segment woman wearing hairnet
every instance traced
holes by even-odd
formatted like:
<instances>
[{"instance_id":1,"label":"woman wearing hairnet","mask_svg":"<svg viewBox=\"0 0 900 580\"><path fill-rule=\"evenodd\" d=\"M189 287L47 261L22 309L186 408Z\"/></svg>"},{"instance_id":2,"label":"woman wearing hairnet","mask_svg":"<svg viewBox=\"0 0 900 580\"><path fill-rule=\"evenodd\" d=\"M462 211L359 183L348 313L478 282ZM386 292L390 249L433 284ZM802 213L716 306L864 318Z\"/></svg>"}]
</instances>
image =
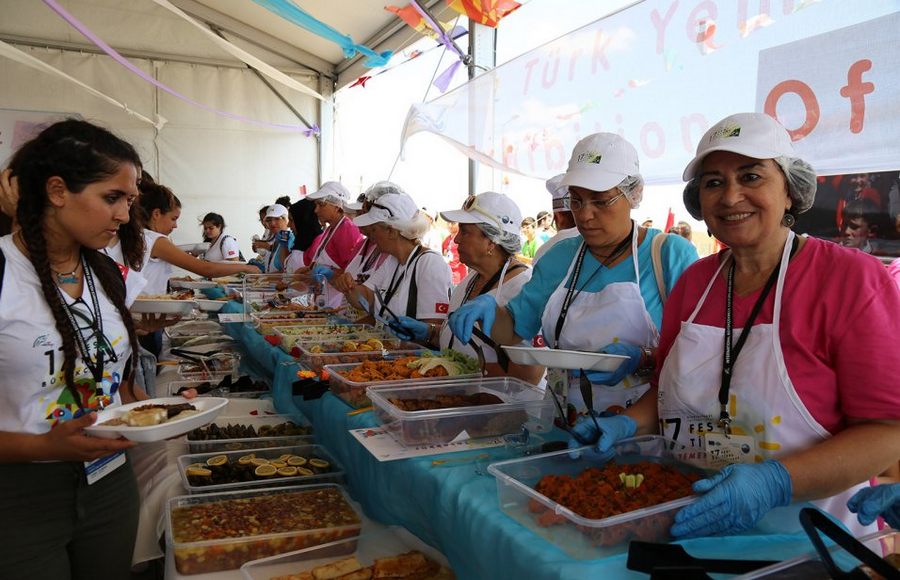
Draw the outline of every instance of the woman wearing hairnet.
<instances>
[{"instance_id":1,"label":"woman wearing hairnet","mask_svg":"<svg viewBox=\"0 0 900 580\"><path fill-rule=\"evenodd\" d=\"M513 200L504 194L490 191L466 198L461 210L445 211L440 214L445 221L459 223L459 230L455 237L461 262L467 266L469 273L452 291L450 299L450 312L454 311L467 302L480 296L489 295L501 306L517 295L523 286L531 277L531 268L515 259L523 244L518 228L522 219L520 209ZM539 383L544 373L544 367L510 363L508 370L503 370L497 363L497 353L477 337L473 337L483 351L488 376L513 376L534 384ZM440 348L452 348L473 357L477 355L471 346L456 339L446 324L440 328ZM401 325L411 332L424 332L423 323L403 317ZM524 346L531 346L531 340L526 340Z\"/></svg>"},{"instance_id":2,"label":"woman wearing hairnet","mask_svg":"<svg viewBox=\"0 0 900 580\"><path fill-rule=\"evenodd\" d=\"M796 514L780 509L793 501L810 500L845 523L856 535L868 531L846 509L849 497L900 458L900 359L895 348L900 331L900 296L881 263L861 253L821 240L796 236L791 230L796 215L812 207L817 175L809 164L795 156L789 134L775 119L760 113L735 114L717 123L702 137L695 157L685 169L684 205L695 218L704 220L713 235L731 248L697 262L684 274L667 302L659 349L658 389L622 416L600 419L600 448L608 447L617 437L662 431L664 435L705 454L725 469L693 486L703 498L678 512L671 532L677 538L744 531L758 525L760 530L783 529L782 516L796 522ZM575 428L584 435L596 429L586 423Z\"/></svg>"},{"instance_id":3,"label":"woman wearing hairnet","mask_svg":"<svg viewBox=\"0 0 900 580\"><path fill-rule=\"evenodd\" d=\"M634 403L650 387L646 384L652 370L662 309L659 279L668 294L683 270L697 258L696 250L685 239L670 235L661 248L661 272L655 271L651 257L653 239L660 231L638 227L630 217L631 210L640 203L643 186L636 149L617 134L599 133L583 138L575 147L561 186L568 187L571 209L580 235L556 243L534 268L531 279L505 307L499 307L495 298L487 294L468 301L450 317L450 328L461 342L467 343L477 320L499 344L514 345L541 332L551 347L623 355L629 358L614 372L589 374L595 411L615 411ZM576 383L568 391L569 400L579 411L587 411ZM548 378L550 385L558 389L558 378ZM572 373L562 380L572 384Z\"/></svg>"}]
</instances>

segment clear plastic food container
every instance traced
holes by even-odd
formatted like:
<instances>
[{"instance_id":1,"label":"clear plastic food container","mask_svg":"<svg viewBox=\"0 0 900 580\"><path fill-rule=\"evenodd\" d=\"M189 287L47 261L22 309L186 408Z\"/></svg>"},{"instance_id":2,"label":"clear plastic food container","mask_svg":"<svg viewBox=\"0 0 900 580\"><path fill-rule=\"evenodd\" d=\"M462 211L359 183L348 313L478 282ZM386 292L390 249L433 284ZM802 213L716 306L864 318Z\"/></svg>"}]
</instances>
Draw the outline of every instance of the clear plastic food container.
<instances>
[{"instance_id":1,"label":"clear plastic food container","mask_svg":"<svg viewBox=\"0 0 900 580\"><path fill-rule=\"evenodd\" d=\"M221 334L223 331L223 326L216 321L208 320L192 320L182 322L166 328L164 331L170 339L178 337L191 337L204 336L212 334Z\"/></svg>"},{"instance_id":2,"label":"clear plastic food container","mask_svg":"<svg viewBox=\"0 0 900 580\"><path fill-rule=\"evenodd\" d=\"M184 488L191 494L277 486L288 486L330 482L339 483L343 480L345 472L340 463L323 446L312 444L283 447L237 451L231 452L182 455L176 460ZM190 467L201 468L189 472Z\"/></svg>"},{"instance_id":3,"label":"clear plastic food container","mask_svg":"<svg viewBox=\"0 0 900 580\"><path fill-rule=\"evenodd\" d=\"M329 364L322 367L329 381L329 388L334 394L355 408L371 406L371 402L366 392L367 388L371 386L404 385L410 385L467 379L477 379L482 376L476 373L466 374L449 377L426 377L400 380L368 381L354 381L344 376L360 363Z\"/></svg>"},{"instance_id":4,"label":"clear plastic food container","mask_svg":"<svg viewBox=\"0 0 900 580\"><path fill-rule=\"evenodd\" d=\"M280 347L289 353L298 342L308 340L351 339L355 340L373 338L388 338L385 333L370 325L358 324L322 324L310 326L274 326L274 333L281 338Z\"/></svg>"},{"instance_id":5,"label":"clear plastic food container","mask_svg":"<svg viewBox=\"0 0 900 580\"><path fill-rule=\"evenodd\" d=\"M543 390L515 378L503 377L499 378L475 378L463 381L430 382L420 385L401 384L367 388L367 394L373 405L376 418L395 439L407 446L444 443L466 439L498 436L521 431L523 426L534 432L545 432L551 430L555 410L552 401L544 398ZM404 401L406 407L425 408L422 410L405 410L397 405L396 401Z\"/></svg>"},{"instance_id":6,"label":"clear plastic food container","mask_svg":"<svg viewBox=\"0 0 900 580\"><path fill-rule=\"evenodd\" d=\"M235 437L226 437L214 439L202 439L197 429L187 434L188 449L192 454L267 448L309 444L313 442L313 427L306 422L300 423L294 417L285 415L263 415L253 417L243 416L220 416L212 423L204 428L207 435L212 425L216 425L219 430L230 426L243 428L244 433L237 433ZM294 424L295 434L284 434L278 426L286 423ZM246 435L246 430L252 427L257 436Z\"/></svg>"},{"instance_id":7,"label":"clear plastic food container","mask_svg":"<svg viewBox=\"0 0 900 580\"><path fill-rule=\"evenodd\" d=\"M811 553L775 564L738 577L734 580L769 579L795 580L829 578L829 573L816 551ZM877 532L858 538L862 544L896 568L900 568L900 532L892 529L884 529ZM828 548L836 565L845 572L850 572L861 565L859 560L839 546L835 545Z\"/></svg>"},{"instance_id":8,"label":"clear plastic food container","mask_svg":"<svg viewBox=\"0 0 900 580\"><path fill-rule=\"evenodd\" d=\"M589 467L601 468L614 459L618 465L646 462L672 467L683 473L704 476L710 472L679 460L677 456L684 447L659 436L646 436L620 441L607 453L601 454L591 447L582 447L579 458L573 459L568 450L504 461L489 465L488 471L496 480L500 506L506 514L576 559L592 559L605 557L625 551L630 540L665 542L670 540L669 531L677 511L698 499L693 495L601 519L591 519L583 517L536 491L535 487L544 476L553 475L577 476Z\"/></svg>"},{"instance_id":9,"label":"clear plastic food container","mask_svg":"<svg viewBox=\"0 0 900 580\"><path fill-rule=\"evenodd\" d=\"M209 334L195 335L177 335L173 337L169 337L169 343L172 348L191 348L195 346L205 346L215 344L221 344L223 345L234 342L233 338L221 332L221 327L218 331Z\"/></svg>"},{"instance_id":10,"label":"clear plastic food container","mask_svg":"<svg viewBox=\"0 0 900 580\"><path fill-rule=\"evenodd\" d=\"M334 577L339 572L334 570L330 576L324 568L353 558L364 567L373 566L376 560L395 557L413 551L418 551L435 565L449 569L449 565L445 557L439 552L426 544L402 527L392 526L383 530L364 533L357 537L337 541L244 564L241 569L244 580L271 580L272 578L293 575L312 574L314 578Z\"/></svg>"},{"instance_id":11,"label":"clear plastic food container","mask_svg":"<svg viewBox=\"0 0 900 580\"><path fill-rule=\"evenodd\" d=\"M216 382L229 375L233 378L237 378L239 372L240 360L240 354L232 352L230 353L221 353L214 356L204 358L199 362L183 362L177 366L177 371L183 380L188 381L196 380L203 381L212 381Z\"/></svg>"},{"instance_id":12,"label":"clear plastic food container","mask_svg":"<svg viewBox=\"0 0 900 580\"><path fill-rule=\"evenodd\" d=\"M174 556L175 567L180 574L189 575L237 569L246 562L352 537L358 536L361 528L361 515L343 488L334 484L316 485L249 490L175 497L169 500L166 519L167 543Z\"/></svg>"},{"instance_id":13,"label":"clear plastic food container","mask_svg":"<svg viewBox=\"0 0 900 580\"><path fill-rule=\"evenodd\" d=\"M250 399L259 398L271 394L271 385L267 379L253 379L253 384L244 386L236 385L217 387L224 380L194 380L172 381L166 385L167 392L166 396L176 396L182 388L198 388L206 391L199 394L235 399L241 398Z\"/></svg>"},{"instance_id":14,"label":"clear plastic food container","mask_svg":"<svg viewBox=\"0 0 900 580\"><path fill-rule=\"evenodd\" d=\"M303 340L295 344L300 353L300 362L310 370L320 373L325 365L356 363L366 360L416 355L422 351L423 347L415 343L403 341L397 338L377 337L363 337L356 340L351 338L308 341Z\"/></svg>"}]
</instances>

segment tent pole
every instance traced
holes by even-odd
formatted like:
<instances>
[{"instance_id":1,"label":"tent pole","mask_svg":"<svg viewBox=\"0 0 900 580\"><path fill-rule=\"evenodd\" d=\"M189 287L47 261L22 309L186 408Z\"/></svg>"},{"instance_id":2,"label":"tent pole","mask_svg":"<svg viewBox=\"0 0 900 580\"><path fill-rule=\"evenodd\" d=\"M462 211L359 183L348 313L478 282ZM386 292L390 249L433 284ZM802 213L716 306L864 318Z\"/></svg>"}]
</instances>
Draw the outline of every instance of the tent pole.
<instances>
[{"instance_id":1,"label":"tent pole","mask_svg":"<svg viewBox=\"0 0 900 580\"><path fill-rule=\"evenodd\" d=\"M497 30L469 19L469 40L467 69L469 82L476 77L478 69L487 70L493 69L496 65L496 44ZM474 145L483 139L482 135L483 131L492 131L492 115L482 118L476 118L473 112L492 106L494 96L485 94L480 90L469 90L470 104L469 109L469 144ZM477 161L469 158L468 165L468 190L470 195L476 195L478 187L478 175L479 165Z\"/></svg>"}]
</instances>

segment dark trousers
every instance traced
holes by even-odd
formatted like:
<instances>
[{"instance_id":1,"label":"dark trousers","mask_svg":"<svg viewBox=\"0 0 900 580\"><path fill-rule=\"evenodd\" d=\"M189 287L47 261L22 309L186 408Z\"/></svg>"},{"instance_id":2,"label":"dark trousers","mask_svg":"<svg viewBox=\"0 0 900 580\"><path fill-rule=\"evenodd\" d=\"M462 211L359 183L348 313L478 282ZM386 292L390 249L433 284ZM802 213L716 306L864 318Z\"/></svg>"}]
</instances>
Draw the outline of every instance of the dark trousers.
<instances>
[{"instance_id":1,"label":"dark trousers","mask_svg":"<svg viewBox=\"0 0 900 580\"><path fill-rule=\"evenodd\" d=\"M129 579L139 513L139 496L132 465L128 462L92 485L87 484L82 463L68 462L0 464L0 578L7 580L123 580Z\"/></svg>"}]
</instances>

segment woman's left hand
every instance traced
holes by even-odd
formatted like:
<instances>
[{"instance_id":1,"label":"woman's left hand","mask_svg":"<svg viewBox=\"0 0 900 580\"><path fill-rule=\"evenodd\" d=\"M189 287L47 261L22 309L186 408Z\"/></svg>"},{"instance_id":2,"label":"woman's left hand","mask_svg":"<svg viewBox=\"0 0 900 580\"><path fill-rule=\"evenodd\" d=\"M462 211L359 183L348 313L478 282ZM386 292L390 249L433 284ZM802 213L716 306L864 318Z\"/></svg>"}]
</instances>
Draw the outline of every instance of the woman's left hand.
<instances>
[{"instance_id":1,"label":"woman's left hand","mask_svg":"<svg viewBox=\"0 0 900 580\"><path fill-rule=\"evenodd\" d=\"M610 386L619 384L625 377L631 375L636 371L640 364L643 353L641 347L623 342L615 342L607 345L599 350L600 353L626 356L630 357L627 361L623 361L615 371L608 372L600 371L586 371L585 373L592 384L601 384Z\"/></svg>"},{"instance_id":2,"label":"woman's left hand","mask_svg":"<svg viewBox=\"0 0 900 580\"><path fill-rule=\"evenodd\" d=\"M857 492L848 502L848 509L857 515L859 522L864 525L869 525L880 515L893 529L900 529L900 483L884 484L873 487L864 488Z\"/></svg>"},{"instance_id":3,"label":"woman's left hand","mask_svg":"<svg viewBox=\"0 0 900 580\"><path fill-rule=\"evenodd\" d=\"M414 340L418 342L422 342L428 339L429 331L429 324L406 316L400 316L397 322L392 322L389 326L390 330L399 338L403 340Z\"/></svg>"},{"instance_id":4,"label":"woman's left hand","mask_svg":"<svg viewBox=\"0 0 900 580\"><path fill-rule=\"evenodd\" d=\"M693 486L694 492L704 494L698 501L681 509L677 514L670 533L677 539L706 536L716 534L732 534L751 529L771 509L788 505L792 497L792 483L790 475L782 463L774 460L768 460L762 463L750 465L741 464L729 465L712 477L698 481Z\"/></svg>"}]
</instances>

